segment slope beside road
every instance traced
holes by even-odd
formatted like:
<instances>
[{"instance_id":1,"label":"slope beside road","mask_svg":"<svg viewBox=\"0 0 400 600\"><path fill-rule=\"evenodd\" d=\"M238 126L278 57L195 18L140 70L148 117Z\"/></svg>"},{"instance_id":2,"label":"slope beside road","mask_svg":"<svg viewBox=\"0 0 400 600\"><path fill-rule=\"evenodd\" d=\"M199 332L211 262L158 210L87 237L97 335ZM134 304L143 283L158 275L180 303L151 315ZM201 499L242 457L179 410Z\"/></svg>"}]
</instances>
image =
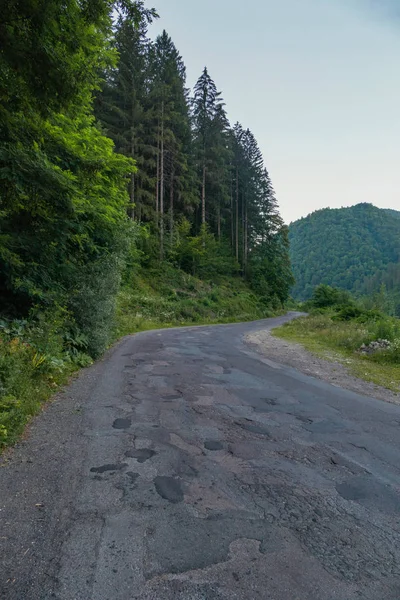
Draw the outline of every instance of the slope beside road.
<instances>
[{"instance_id":1,"label":"slope beside road","mask_svg":"<svg viewBox=\"0 0 400 600\"><path fill-rule=\"evenodd\" d=\"M400 596L400 407L332 386L255 353L244 343L244 335L278 326L297 314L250 324L191 328L148 332L124 339L100 362L84 372L35 419L23 442L3 456L0 468L0 597L9 600L243 600L397 600Z\"/></svg>"}]
</instances>

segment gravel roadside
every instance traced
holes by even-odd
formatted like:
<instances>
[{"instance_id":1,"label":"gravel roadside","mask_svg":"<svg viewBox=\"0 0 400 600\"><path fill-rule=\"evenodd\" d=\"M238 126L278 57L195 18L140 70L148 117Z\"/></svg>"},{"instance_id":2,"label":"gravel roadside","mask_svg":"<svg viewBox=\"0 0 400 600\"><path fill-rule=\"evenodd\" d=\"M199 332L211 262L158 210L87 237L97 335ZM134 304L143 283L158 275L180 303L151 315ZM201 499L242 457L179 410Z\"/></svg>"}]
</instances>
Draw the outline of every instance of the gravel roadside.
<instances>
[{"instance_id":1,"label":"gravel roadside","mask_svg":"<svg viewBox=\"0 0 400 600\"><path fill-rule=\"evenodd\" d=\"M346 366L339 362L333 362L314 355L299 344L274 337L270 330L262 330L247 335L245 340L248 345L267 358L279 363L287 365L294 368L307 375L320 379L338 387L353 391L363 395L372 397L392 403L400 404L400 395L389 390L353 376Z\"/></svg>"}]
</instances>

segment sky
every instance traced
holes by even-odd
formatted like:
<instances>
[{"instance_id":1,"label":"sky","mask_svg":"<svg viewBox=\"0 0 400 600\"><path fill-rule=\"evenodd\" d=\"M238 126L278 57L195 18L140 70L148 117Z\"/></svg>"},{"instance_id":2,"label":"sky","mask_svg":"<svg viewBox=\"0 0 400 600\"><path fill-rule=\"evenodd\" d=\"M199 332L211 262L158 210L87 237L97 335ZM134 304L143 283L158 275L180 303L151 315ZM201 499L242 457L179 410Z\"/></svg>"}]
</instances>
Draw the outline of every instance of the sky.
<instances>
[{"instance_id":1,"label":"sky","mask_svg":"<svg viewBox=\"0 0 400 600\"><path fill-rule=\"evenodd\" d=\"M192 87L206 65L222 94L231 123L239 122L253 131L263 152L284 220L289 223L320 208L348 206L368 201L380 207L400 209L400 11L397 0L246 0L146 0L147 7L155 6L161 18L149 29L152 37L166 28L183 57L187 68L188 86Z\"/></svg>"}]
</instances>

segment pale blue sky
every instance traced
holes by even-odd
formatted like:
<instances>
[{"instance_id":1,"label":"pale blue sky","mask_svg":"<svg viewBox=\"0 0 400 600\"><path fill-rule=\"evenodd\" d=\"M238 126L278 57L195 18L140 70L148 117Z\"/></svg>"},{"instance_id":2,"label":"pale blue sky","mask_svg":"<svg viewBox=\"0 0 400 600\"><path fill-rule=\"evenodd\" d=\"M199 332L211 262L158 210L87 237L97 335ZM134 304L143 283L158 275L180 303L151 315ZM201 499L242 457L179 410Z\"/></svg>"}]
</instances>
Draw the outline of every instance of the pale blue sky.
<instances>
[{"instance_id":1,"label":"pale blue sky","mask_svg":"<svg viewBox=\"0 0 400 600\"><path fill-rule=\"evenodd\" d=\"M371 202L378 206L400 209L400 18L396 19L396 0L224 0L149 0L146 5L156 7L161 18L151 29L152 37L165 27L186 61L188 85L192 86L206 64L223 95L231 122L239 121L256 135L266 160L284 219L288 222L319 208L347 206L361 202Z\"/></svg>"}]
</instances>

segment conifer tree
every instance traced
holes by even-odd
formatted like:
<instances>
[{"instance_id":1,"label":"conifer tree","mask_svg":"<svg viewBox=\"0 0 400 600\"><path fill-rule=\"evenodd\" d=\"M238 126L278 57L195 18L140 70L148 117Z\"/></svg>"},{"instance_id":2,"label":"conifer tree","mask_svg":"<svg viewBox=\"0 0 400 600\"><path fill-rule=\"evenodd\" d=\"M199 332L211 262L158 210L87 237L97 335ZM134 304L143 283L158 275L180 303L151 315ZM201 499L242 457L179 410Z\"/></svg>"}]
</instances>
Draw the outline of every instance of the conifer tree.
<instances>
[{"instance_id":1,"label":"conifer tree","mask_svg":"<svg viewBox=\"0 0 400 600\"><path fill-rule=\"evenodd\" d=\"M151 77L150 90L147 101L154 121L157 134L156 196L156 213L159 213L160 247L160 255L164 256L164 231L166 227L165 213L169 212L170 239L173 243L174 227L174 217L182 197L182 193L186 193L186 202L193 202L193 169L190 163L190 155L191 133L189 116L188 95L185 87L186 81L186 70L181 56L165 30L162 34L157 38L151 51Z\"/></svg>"},{"instance_id":2,"label":"conifer tree","mask_svg":"<svg viewBox=\"0 0 400 600\"><path fill-rule=\"evenodd\" d=\"M213 162L213 148L215 141L215 137L219 132L219 128L223 126L223 102L214 82L209 75L207 68L205 67L194 88L194 95L192 105L192 109L194 129L194 142L199 178L201 182L201 223L204 227L207 221L206 202L206 191L209 180L215 166Z\"/></svg>"}]
</instances>

